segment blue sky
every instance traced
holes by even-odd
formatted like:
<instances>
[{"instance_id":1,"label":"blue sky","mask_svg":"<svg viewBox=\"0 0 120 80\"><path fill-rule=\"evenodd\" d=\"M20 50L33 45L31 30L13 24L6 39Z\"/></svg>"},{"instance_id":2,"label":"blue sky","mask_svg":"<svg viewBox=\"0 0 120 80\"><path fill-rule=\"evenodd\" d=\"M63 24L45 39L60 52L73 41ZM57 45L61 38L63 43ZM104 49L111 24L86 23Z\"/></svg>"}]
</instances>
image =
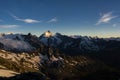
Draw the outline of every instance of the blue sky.
<instances>
[{"instance_id":1,"label":"blue sky","mask_svg":"<svg viewBox=\"0 0 120 80\"><path fill-rule=\"evenodd\" d=\"M70 35L94 36L105 37L120 37L120 0L0 0L0 33L7 33L11 32L16 33L25 33L31 32L31 33L39 36L39 35L48 30L50 30L53 32L59 32L63 34Z\"/></svg>"}]
</instances>

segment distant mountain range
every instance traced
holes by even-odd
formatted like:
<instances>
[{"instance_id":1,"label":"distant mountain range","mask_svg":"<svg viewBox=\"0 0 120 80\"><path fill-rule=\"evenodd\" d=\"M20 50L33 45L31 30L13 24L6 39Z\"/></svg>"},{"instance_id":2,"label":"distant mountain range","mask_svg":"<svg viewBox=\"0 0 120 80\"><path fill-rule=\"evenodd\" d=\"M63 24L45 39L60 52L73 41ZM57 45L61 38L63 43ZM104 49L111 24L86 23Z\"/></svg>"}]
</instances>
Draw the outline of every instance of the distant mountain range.
<instances>
[{"instance_id":1,"label":"distant mountain range","mask_svg":"<svg viewBox=\"0 0 120 80\"><path fill-rule=\"evenodd\" d=\"M23 34L3 34L5 33L0 34L0 48L6 50L10 51L23 52L23 51L26 52L31 52L37 50L43 46L48 46L60 49L60 50L65 52L66 53L73 54L84 53L82 52L89 53L93 52L102 51L111 50L112 48L112 51L120 51L120 38L101 38L95 37L79 36L71 36L63 35L59 33L57 33L53 34L52 32L48 31L47 31L41 35L39 36L41 37L38 37L29 33L27 35ZM71 51L73 52L74 50L74 53L71 53Z\"/></svg>"}]
</instances>

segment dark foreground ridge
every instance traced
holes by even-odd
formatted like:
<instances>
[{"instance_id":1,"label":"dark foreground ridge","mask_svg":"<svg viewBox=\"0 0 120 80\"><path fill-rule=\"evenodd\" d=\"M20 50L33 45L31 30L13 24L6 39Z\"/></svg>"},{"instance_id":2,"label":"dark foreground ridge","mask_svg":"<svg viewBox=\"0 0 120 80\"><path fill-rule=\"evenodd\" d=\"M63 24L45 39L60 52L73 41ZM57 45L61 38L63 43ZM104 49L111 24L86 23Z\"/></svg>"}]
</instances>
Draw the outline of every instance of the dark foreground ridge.
<instances>
[{"instance_id":1,"label":"dark foreground ridge","mask_svg":"<svg viewBox=\"0 0 120 80\"><path fill-rule=\"evenodd\" d=\"M4 77L0 77L0 80L119 80L119 77L120 75L116 74L118 73L105 73L107 72L103 73L96 73L89 75L85 77L81 77L83 78L79 77L65 78L61 79L59 78L55 78L55 77L51 79L46 77L46 76L41 75L43 74L32 72L28 72L30 73L24 73L17 75L13 77L6 78Z\"/></svg>"}]
</instances>

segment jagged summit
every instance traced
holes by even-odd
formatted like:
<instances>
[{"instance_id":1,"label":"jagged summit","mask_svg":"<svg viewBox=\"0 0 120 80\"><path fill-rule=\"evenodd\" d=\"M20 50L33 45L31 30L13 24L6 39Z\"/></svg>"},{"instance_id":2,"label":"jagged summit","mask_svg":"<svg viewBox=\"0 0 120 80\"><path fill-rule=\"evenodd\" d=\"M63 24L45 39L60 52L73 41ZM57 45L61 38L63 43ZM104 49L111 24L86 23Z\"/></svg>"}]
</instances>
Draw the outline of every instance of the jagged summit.
<instances>
[{"instance_id":1,"label":"jagged summit","mask_svg":"<svg viewBox=\"0 0 120 80\"><path fill-rule=\"evenodd\" d=\"M41 35L39 36L49 38L51 37L60 36L62 35L59 33L54 33L49 30L45 32Z\"/></svg>"},{"instance_id":2,"label":"jagged summit","mask_svg":"<svg viewBox=\"0 0 120 80\"><path fill-rule=\"evenodd\" d=\"M44 32L44 34L43 34L39 37L40 38L38 39L46 45L50 44L50 46L56 46L62 42L63 41L59 38L61 35L62 34L58 33L53 34L52 32L48 30L49 31Z\"/></svg>"},{"instance_id":3,"label":"jagged summit","mask_svg":"<svg viewBox=\"0 0 120 80\"><path fill-rule=\"evenodd\" d=\"M44 33L44 37L49 37L53 36L53 33L49 30Z\"/></svg>"}]
</instances>

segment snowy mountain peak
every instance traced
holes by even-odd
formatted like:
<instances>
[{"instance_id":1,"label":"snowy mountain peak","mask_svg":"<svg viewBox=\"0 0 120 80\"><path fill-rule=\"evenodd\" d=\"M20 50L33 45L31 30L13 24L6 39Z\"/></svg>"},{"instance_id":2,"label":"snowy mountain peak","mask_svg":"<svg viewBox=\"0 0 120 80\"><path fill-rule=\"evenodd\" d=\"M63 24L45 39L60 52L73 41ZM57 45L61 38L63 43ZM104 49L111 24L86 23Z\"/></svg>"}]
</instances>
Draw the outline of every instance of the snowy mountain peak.
<instances>
[{"instance_id":1,"label":"snowy mountain peak","mask_svg":"<svg viewBox=\"0 0 120 80\"><path fill-rule=\"evenodd\" d=\"M48 32L47 30L44 34L44 37L49 37L53 36L53 33L52 32L48 30Z\"/></svg>"},{"instance_id":2,"label":"snowy mountain peak","mask_svg":"<svg viewBox=\"0 0 120 80\"><path fill-rule=\"evenodd\" d=\"M50 43L50 46L57 46L63 41L59 38L62 36L60 33L56 33L54 34L48 30L49 31L47 31L39 37L39 40L45 44L45 45L49 45L47 44Z\"/></svg>"}]
</instances>

